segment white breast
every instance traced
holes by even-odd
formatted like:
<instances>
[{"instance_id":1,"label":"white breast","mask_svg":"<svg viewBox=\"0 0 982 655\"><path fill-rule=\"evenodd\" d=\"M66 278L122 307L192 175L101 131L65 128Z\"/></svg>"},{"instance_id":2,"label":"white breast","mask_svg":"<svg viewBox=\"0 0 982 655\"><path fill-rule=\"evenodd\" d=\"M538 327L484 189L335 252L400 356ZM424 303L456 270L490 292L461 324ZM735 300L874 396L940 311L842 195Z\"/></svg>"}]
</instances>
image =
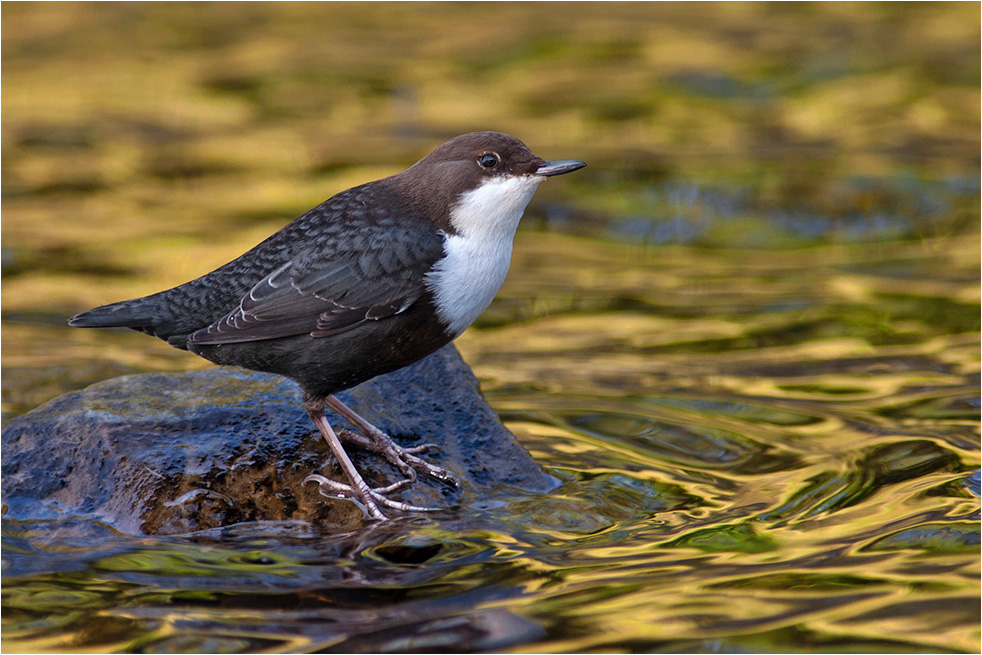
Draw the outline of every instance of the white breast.
<instances>
[{"instance_id":1,"label":"white breast","mask_svg":"<svg viewBox=\"0 0 982 655\"><path fill-rule=\"evenodd\" d=\"M534 176L521 176L492 179L476 189L463 195L451 213L451 220L458 234L445 236L444 248L446 255L427 275L427 283L433 294L437 311L448 326L447 330L455 338L465 331L490 304L505 279L509 267L514 235L525 208L537 187L546 178Z\"/></svg>"}]
</instances>

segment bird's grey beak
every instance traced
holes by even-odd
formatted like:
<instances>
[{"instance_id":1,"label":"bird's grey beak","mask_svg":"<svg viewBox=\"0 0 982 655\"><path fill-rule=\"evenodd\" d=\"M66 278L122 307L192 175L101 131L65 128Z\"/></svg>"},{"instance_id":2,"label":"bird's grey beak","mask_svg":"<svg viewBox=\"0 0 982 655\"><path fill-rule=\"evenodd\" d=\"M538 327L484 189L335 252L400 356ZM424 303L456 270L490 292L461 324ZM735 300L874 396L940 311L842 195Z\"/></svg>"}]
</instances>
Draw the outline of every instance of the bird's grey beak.
<instances>
[{"instance_id":1,"label":"bird's grey beak","mask_svg":"<svg viewBox=\"0 0 982 655\"><path fill-rule=\"evenodd\" d=\"M586 166L586 162L575 160L563 160L559 161L546 161L535 171L535 175L547 177L568 173L577 170Z\"/></svg>"}]
</instances>

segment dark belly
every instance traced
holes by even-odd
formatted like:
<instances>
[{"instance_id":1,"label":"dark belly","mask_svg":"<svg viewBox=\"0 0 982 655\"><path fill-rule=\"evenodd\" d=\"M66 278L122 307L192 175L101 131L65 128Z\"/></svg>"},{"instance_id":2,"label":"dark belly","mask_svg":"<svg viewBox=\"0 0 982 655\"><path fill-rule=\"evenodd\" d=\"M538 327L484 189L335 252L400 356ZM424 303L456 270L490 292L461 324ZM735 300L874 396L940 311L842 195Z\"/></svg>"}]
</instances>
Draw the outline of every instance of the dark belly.
<instances>
[{"instance_id":1,"label":"dark belly","mask_svg":"<svg viewBox=\"0 0 982 655\"><path fill-rule=\"evenodd\" d=\"M346 332L328 337L313 337L306 335L252 342L215 345L189 345L190 351L217 364L236 366L283 375L297 381L306 392L319 396L325 396L354 386L379 375L393 371L413 363L434 352L451 341L429 303L424 301L417 303L404 313L378 321L369 321Z\"/></svg>"}]
</instances>

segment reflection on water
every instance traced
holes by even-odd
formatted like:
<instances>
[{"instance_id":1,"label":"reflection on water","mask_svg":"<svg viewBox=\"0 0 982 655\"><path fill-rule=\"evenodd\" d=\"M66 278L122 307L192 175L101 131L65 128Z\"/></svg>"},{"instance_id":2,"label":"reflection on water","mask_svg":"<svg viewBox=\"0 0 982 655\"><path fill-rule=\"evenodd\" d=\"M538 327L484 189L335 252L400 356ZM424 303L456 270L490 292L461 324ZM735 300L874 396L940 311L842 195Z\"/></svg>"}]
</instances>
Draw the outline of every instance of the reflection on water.
<instances>
[{"instance_id":1,"label":"reflection on water","mask_svg":"<svg viewBox=\"0 0 982 655\"><path fill-rule=\"evenodd\" d=\"M899 242L768 252L638 247L556 235L521 234L511 278L481 328L464 335L459 345L483 381L485 392L509 427L563 485L547 496L517 494L492 506L468 507L455 516L411 518L349 535L323 536L310 525L248 525L181 538L153 539L116 535L94 524L5 525L4 638L29 650L121 649L145 652L325 650L331 652L470 650L612 651L619 650L972 651L978 638L978 364L977 235L950 236L943 243ZM121 372L186 364L140 335L86 333L24 321L7 325L22 348L14 357L46 391Z\"/></svg>"},{"instance_id":2,"label":"reflection on water","mask_svg":"<svg viewBox=\"0 0 982 655\"><path fill-rule=\"evenodd\" d=\"M979 652L979 366L978 6L890 6L718 5L710 18L670 4L501 5L398 6L253 3L233 14L211 5L192 15L186 5L134 4L103 10L91 4L4 7L3 410L17 415L67 390L126 373L202 368L209 364L135 332L69 330L64 319L79 310L178 284L226 262L329 193L390 172L445 136L479 126L512 130L545 156L583 158L591 167L539 192L517 241L511 274L497 301L457 343L505 423L562 484L548 495L504 491L500 501L331 536L303 523L259 523L164 539L125 535L84 519L3 525L3 638L8 651L244 652L637 651ZM487 31L497 48L476 48L465 25Z\"/></svg>"}]
</instances>

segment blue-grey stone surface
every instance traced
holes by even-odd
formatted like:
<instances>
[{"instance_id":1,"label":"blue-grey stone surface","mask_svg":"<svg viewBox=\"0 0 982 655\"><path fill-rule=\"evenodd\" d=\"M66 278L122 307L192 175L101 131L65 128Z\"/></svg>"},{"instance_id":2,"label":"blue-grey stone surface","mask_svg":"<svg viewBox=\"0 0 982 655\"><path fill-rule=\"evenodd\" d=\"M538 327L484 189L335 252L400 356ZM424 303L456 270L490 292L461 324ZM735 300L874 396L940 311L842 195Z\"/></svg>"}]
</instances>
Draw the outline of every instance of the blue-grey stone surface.
<instances>
[{"instance_id":1,"label":"blue-grey stone surface","mask_svg":"<svg viewBox=\"0 0 982 655\"><path fill-rule=\"evenodd\" d=\"M313 471L344 481L328 448L303 410L298 385L281 377L231 368L217 368L193 373L132 375L105 381L55 399L4 424L2 434L2 486L5 519L24 520L91 517L127 533L178 534L248 521L307 520L326 528L349 529L363 522L363 513L352 503L322 497L313 483L301 483ZM441 449L424 457L455 472L463 482L459 489L421 475L416 484L396 496L406 502L441 507L450 514L465 512L468 505L519 490L547 491L556 481L541 470L483 400L475 378L452 345L409 367L377 378L339 395L350 406L406 447L431 441ZM349 445L348 450L370 484L385 484L400 476L394 468L376 456ZM329 414L333 426L345 427L344 420Z\"/></svg>"}]
</instances>

